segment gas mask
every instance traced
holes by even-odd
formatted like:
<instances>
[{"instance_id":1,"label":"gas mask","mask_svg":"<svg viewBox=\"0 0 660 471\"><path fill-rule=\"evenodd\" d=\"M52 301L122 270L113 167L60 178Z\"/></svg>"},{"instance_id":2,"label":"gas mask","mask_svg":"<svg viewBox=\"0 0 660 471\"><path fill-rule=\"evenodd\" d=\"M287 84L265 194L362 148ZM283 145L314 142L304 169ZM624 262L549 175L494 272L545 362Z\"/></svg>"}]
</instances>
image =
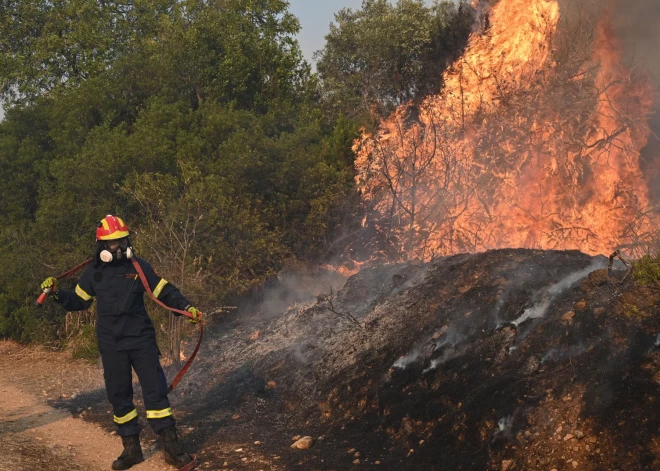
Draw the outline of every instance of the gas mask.
<instances>
[{"instance_id":1,"label":"gas mask","mask_svg":"<svg viewBox=\"0 0 660 471\"><path fill-rule=\"evenodd\" d=\"M118 260L129 259L133 257L133 252L127 237L119 239L106 241L103 250L100 252L99 257L103 262L108 263Z\"/></svg>"}]
</instances>

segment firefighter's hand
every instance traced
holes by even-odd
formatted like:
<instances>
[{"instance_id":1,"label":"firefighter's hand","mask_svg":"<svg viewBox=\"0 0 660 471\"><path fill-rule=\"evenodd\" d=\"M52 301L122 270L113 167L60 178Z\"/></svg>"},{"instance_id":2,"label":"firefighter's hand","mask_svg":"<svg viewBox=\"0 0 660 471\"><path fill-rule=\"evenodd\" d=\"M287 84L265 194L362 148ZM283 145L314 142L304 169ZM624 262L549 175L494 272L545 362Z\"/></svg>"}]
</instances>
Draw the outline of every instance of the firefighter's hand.
<instances>
[{"instance_id":1,"label":"firefighter's hand","mask_svg":"<svg viewBox=\"0 0 660 471\"><path fill-rule=\"evenodd\" d=\"M186 309L192 316L189 320L190 323L198 323L202 318L202 313L196 308L192 306L191 306Z\"/></svg>"},{"instance_id":2,"label":"firefighter's hand","mask_svg":"<svg viewBox=\"0 0 660 471\"><path fill-rule=\"evenodd\" d=\"M51 289L51 293L57 291L57 279L54 277L48 277L47 279L42 282L40 286L42 291L47 289Z\"/></svg>"},{"instance_id":3,"label":"firefighter's hand","mask_svg":"<svg viewBox=\"0 0 660 471\"><path fill-rule=\"evenodd\" d=\"M44 291L48 289L50 289L50 294L53 298L57 300L58 298L57 291L58 293L57 286L57 279L54 277L49 277L41 283L40 287L42 291Z\"/></svg>"}]
</instances>

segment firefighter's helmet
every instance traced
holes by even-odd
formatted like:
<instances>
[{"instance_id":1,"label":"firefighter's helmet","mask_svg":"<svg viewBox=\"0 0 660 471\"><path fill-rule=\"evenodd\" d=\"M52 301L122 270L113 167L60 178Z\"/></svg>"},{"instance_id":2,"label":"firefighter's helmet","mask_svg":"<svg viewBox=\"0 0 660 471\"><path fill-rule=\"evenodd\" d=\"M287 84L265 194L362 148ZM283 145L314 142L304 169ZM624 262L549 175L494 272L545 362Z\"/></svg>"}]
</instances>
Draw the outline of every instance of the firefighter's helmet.
<instances>
[{"instance_id":1,"label":"firefighter's helmet","mask_svg":"<svg viewBox=\"0 0 660 471\"><path fill-rule=\"evenodd\" d=\"M98 225L96 232L96 241L103 241L119 239L129 236L129 230L121 218L112 215L108 215L102 219Z\"/></svg>"}]
</instances>

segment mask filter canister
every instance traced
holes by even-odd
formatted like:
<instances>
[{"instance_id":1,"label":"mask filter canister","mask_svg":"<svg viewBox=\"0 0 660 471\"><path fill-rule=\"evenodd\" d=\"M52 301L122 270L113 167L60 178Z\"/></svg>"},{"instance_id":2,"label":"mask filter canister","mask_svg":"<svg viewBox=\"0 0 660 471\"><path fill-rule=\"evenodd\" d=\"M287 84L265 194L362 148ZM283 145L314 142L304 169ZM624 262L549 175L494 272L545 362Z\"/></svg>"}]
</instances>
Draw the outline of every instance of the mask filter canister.
<instances>
[{"instance_id":1,"label":"mask filter canister","mask_svg":"<svg viewBox=\"0 0 660 471\"><path fill-rule=\"evenodd\" d=\"M112 261L113 259L113 255L110 251L106 250L102 250L104 251L101 251L99 256L102 262L108 263Z\"/></svg>"},{"instance_id":2,"label":"mask filter canister","mask_svg":"<svg viewBox=\"0 0 660 471\"><path fill-rule=\"evenodd\" d=\"M119 245L115 251L111 252L107 247L99 253L99 257L103 262L108 263L112 262L113 260L130 259L132 258L133 254L131 247L128 245L128 241L123 241L124 243Z\"/></svg>"}]
</instances>

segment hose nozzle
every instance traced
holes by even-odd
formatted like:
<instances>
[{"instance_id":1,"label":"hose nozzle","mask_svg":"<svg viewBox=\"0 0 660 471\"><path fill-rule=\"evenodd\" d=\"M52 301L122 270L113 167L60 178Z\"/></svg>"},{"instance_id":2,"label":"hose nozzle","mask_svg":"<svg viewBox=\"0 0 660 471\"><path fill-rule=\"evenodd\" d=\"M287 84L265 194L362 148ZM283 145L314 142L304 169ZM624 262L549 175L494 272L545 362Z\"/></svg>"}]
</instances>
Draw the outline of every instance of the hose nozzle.
<instances>
[{"instance_id":1,"label":"hose nozzle","mask_svg":"<svg viewBox=\"0 0 660 471\"><path fill-rule=\"evenodd\" d=\"M42 307L48 297L52 291L52 287L49 287L44 289L34 304L38 307Z\"/></svg>"}]
</instances>

